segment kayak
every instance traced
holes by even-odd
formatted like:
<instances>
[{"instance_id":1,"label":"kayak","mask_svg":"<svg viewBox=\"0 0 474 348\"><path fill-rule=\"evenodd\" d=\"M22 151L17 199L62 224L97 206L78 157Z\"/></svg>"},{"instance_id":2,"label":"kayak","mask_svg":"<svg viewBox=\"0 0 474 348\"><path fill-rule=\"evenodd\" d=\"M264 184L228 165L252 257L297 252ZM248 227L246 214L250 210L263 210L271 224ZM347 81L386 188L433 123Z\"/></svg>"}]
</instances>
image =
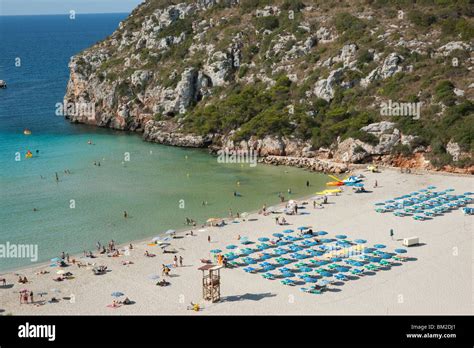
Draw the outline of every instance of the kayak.
<instances>
[{"instance_id":1,"label":"kayak","mask_svg":"<svg viewBox=\"0 0 474 348\"><path fill-rule=\"evenodd\" d=\"M343 191L339 189L327 189L329 190L319 191L321 192L316 192L317 195L326 195L336 193L340 193Z\"/></svg>"},{"instance_id":2,"label":"kayak","mask_svg":"<svg viewBox=\"0 0 474 348\"><path fill-rule=\"evenodd\" d=\"M340 186L344 185L344 182L336 181L332 181L334 182L329 182L325 184L328 186Z\"/></svg>"}]
</instances>

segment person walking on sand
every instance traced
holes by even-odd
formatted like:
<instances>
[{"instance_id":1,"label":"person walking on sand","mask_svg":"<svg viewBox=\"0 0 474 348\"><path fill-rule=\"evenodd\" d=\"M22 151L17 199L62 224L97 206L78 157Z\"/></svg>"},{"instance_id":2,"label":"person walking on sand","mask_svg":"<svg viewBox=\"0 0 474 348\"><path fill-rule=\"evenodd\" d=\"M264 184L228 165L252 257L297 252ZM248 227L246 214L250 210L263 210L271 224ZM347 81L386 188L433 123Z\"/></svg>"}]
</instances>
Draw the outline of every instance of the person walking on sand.
<instances>
[{"instance_id":1,"label":"person walking on sand","mask_svg":"<svg viewBox=\"0 0 474 348\"><path fill-rule=\"evenodd\" d=\"M30 291L30 295L29 293L31 303L34 303L34 296L33 291Z\"/></svg>"},{"instance_id":2,"label":"person walking on sand","mask_svg":"<svg viewBox=\"0 0 474 348\"><path fill-rule=\"evenodd\" d=\"M181 255L179 258L180 267L183 267L183 258Z\"/></svg>"},{"instance_id":3,"label":"person walking on sand","mask_svg":"<svg viewBox=\"0 0 474 348\"><path fill-rule=\"evenodd\" d=\"M211 243L211 238L209 234L208 237L208 242Z\"/></svg>"},{"instance_id":4,"label":"person walking on sand","mask_svg":"<svg viewBox=\"0 0 474 348\"><path fill-rule=\"evenodd\" d=\"M376 179L374 185L374 188L377 188L378 187L378 183Z\"/></svg>"},{"instance_id":5,"label":"person walking on sand","mask_svg":"<svg viewBox=\"0 0 474 348\"><path fill-rule=\"evenodd\" d=\"M175 268L178 266L178 259L176 255L175 255L173 259L173 264Z\"/></svg>"},{"instance_id":6,"label":"person walking on sand","mask_svg":"<svg viewBox=\"0 0 474 348\"><path fill-rule=\"evenodd\" d=\"M394 234L393 229L390 229L390 236L393 241Z\"/></svg>"}]
</instances>

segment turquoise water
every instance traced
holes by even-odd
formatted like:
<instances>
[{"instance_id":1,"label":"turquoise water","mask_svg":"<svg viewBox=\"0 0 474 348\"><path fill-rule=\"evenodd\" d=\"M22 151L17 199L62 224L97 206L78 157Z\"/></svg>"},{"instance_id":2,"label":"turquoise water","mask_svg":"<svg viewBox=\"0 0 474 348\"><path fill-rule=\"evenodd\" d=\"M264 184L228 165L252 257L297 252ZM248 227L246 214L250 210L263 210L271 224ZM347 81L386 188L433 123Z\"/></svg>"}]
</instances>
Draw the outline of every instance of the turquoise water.
<instances>
[{"instance_id":1,"label":"turquoise water","mask_svg":"<svg viewBox=\"0 0 474 348\"><path fill-rule=\"evenodd\" d=\"M201 223L214 216L226 216L229 210L241 212L259 209L264 203L270 205L278 202L277 194L291 188L293 197L308 195L322 188L326 180L324 176L293 168L258 165L253 168L248 165L218 163L216 158L201 150L176 148L143 142L137 135L79 125L72 125L54 114L56 102L61 101L68 78L67 63L70 56L111 33L124 15L88 15L73 24L61 16L5 17L0 19L2 31L1 76L9 84L8 89L0 91L0 243L39 244L39 262L45 261L64 251L71 254L93 249L97 241L106 242L112 238L120 243L156 235L170 228L181 229L187 216ZM0 271L31 264L29 259L0 259ZM20 70L11 64L11 59L18 55L28 58ZM34 154L33 158L26 160L24 154L29 148ZM27 127L32 130L32 135L26 136L21 133ZM21 161L15 161L16 152L21 153ZM234 198L233 191L237 191L243 196ZM129 218L123 219L123 210L128 212ZM310 188L305 187L308 179L312 184ZM101 166L94 166L93 161L100 162ZM202 201L208 201L208 206L202 206ZM90 138L95 145L87 145ZM125 161L126 152L131 161ZM59 182L54 179L57 171ZM65 174L67 168L72 174Z\"/></svg>"}]
</instances>

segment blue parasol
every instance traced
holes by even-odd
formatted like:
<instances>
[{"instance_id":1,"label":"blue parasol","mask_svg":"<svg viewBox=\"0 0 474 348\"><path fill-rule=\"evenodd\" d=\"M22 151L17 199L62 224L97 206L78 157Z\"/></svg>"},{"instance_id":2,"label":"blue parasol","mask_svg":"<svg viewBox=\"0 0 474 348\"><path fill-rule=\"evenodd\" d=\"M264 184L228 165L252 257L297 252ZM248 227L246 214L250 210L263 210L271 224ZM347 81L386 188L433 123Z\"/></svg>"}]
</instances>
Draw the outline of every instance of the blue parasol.
<instances>
[{"instance_id":1,"label":"blue parasol","mask_svg":"<svg viewBox=\"0 0 474 348\"><path fill-rule=\"evenodd\" d=\"M356 239L354 242L358 244L365 244L367 241L363 239Z\"/></svg>"},{"instance_id":2,"label":"blue parasol","mask_svg":"<svg viewBox=\"0 0 474 348\"><path fill-rule=\"evenodd\" d=\"M273 236L279 238L283 237L283 234L279 233L274 233Z\"/></svg>"},{"instance_id":3,"label":"blue parasol","mask_svg":"<svg viewBox=\"0 0 474 348\"><path fill-rule=\"evenodd\" d=\"M345 235L336 235L336 238L339 239L345 239L348 237Z\"/></svg>"}]
</instances>

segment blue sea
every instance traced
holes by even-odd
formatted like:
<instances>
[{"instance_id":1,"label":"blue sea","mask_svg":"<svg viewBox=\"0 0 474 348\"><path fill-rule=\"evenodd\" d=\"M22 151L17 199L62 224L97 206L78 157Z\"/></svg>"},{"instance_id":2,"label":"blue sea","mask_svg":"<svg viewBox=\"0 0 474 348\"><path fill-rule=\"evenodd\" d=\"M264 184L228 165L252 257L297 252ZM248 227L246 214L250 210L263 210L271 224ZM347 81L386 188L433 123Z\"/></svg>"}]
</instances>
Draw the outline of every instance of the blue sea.
<instances>
[{"instance_id":1,"label":"blue sea","mask_svg":"<svg viewBox=\"0 0 474 348\"><path fill-rule=\"evenodd\" d=\"M111 14L79 15L73 21L67 16L22 16L0 17L0 79L7 81L8 88L0 91L0 244L33 244L39 247L39 262L44 262L64 251L72 254L93 249L97 241L106 242L113 239L121 243L154 236L170 228L182 230L186 216L202 223L209 217L228 215L228 210L239 212L256 210L264 204L270 205L278 202L278 193L291 188L293 197L308 195L323 188L326 177L322 175L292 168L261 165L221 164L204 150L175 148L144 142L139 135L82 125L73 125L63 118L55 115L56 103L62 102L69 76L68 65L70 57L110 35L128 14ZM31 265L29 258L0 258L0 271ZM32 135L23 135L24 128L31 129ZM29 149L33 154L32 158L24 158ZM124 209L130 214L127 219L122 218ZM242 196L234 198L233 191L239 192ZM125 161L126 152L130 154L130 161ZM306 187L306 180L311 181L311 187ZM94 165L93 161L100 162L101 167ZM89 139L95 145L87 145ZM54 178L57 172L59 181Z\"/></svg>"}]
</instances>

